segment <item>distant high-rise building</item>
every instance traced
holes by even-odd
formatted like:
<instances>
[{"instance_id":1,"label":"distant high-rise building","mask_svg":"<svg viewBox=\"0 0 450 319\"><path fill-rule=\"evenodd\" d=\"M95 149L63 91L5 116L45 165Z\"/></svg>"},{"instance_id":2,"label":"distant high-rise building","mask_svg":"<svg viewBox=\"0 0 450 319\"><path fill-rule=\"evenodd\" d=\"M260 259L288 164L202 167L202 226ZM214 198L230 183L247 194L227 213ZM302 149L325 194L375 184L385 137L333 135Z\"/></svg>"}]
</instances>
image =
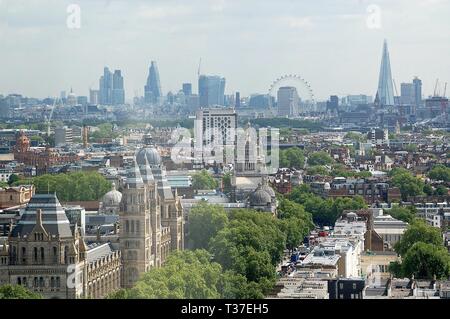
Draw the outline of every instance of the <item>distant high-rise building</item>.
<instances>
[{"instance_id":1,"label":"distant high-rise building","mask_svg":"<svg viewBox=\"0 0 450 319\"><path fill-rule=\"evenodd\" d=\"M235 95L235 106L236 108L240 108L241 104L240 92L236 92Z\"/></svg>"},{"instance_id":2,"label":"distant high-rise building","mask_svg":"<svg viewBox=\"0 0 450 319\"><path fill-rule=\"evenodd\" d=\"M115 71L113 75L112 98L112 104L115 105L122 105L126 102L125 101L124 80L120 70L115 70Z\"/></svg>"},{"instance_id":3,"label":"distant high-rise building","mask_svg":"<svg viewBox=\"0 0 450 319\"><path fill-rule=\"evenodd\" d=\"M183 92L186 97L192 95L192 84L190 83L183 83L182 90Z\"/></svg>"},{"instance_id":4,"label":"distant high-rise building","mask_svg":"<svg viewBox=\"0 0 450 319\"><path fill-rule=\"evenodd\" d=\"M93 105L95 105L99 104L99 90L94 90L90 89L89 103Z\"/></svg>"},{"instance_id":5,"label":"distant high-rise building","mask_svg":"<svg viewBox=\"0 0 450 319\"><path fill-rule=\"evenodd\" d=\"M412 83L401 83L401 94L400 101L402 105L411 105L415 103L415 97L414 88L414 84Z\"/></svg>"},{"instance_id":6,"label":"distant high-rise building","mask_svg":"<svg viewBox=\"0 0 450 319\"><path fill-rule=\"evenodd\" d=\"M379 78L378 88L375 101L379 106L395 106L394 97L393 83L392 76L387 42L385 39L384 43Z\"/></svg>"},{"instance_id":7,"label":"distant high-rise building","mask_svg":"<svg viewBox=\"0 0 450 319\"><path fill-rule=\"evenodd\" d=\"M161 85L160 80L159 73L157 65L155 61L152 61L149 70L149 74L147 80L147 82L144 89L145 95L144 94L145 102L146 103L153 104L158 103L162 95Z\"/></svg>"},{"instance_id":8,"label":"distant high-rise building","mask_svg":"<svg viewBox=\"0 0 450 319\"><path fill-rule=\"evenodd\" d=\"M365 105L371 103L372 103L372 96L362 95L348 95L344 100L345 104L350 106L354 106Z\"/></svg>"},{"instance_id":9,"label":"distant high-rise building","mask_svg":"<svg viewBox=\"0 0 450 319\"><path fill-rule=\"evenodd\" d=\"M105 67L103 76L100 79L99 84L98 103L104 105L117 105L124 104L125 95L124 88L124 81L120 70L115 70L113 74L108 67Z\"/></svg>"},{"instance_id":10,"label":"distant high-rise building","mask_svg":"<svg viewBox=\"0 0 450 319\"><path fill-rule=\"evenodd\" d=\"M298 115L299 102L299 98L296 87L291 87L285 86L287 87L280 87L277 93L277 97L278 115L284 117L288 116L289 117Z\"/></svg>"},{"instance_id":11,"label":"distant high-rise building","mask_svg":"<svg viewBox=\"0 0 450 319\"><path fill-rule=\"evenodd\" d=\"M86 106L88 104L88 100L87 96L78 96L77 99L77 104L79 105Z\"/></svg>"},{"instance_id":12,"label":"distant high-rise building","mask_svg":"<svg viewBox=\"0 0 450 319\"><path fill-rule=\"evenodd\" d=\"M60 99L65 100L66 98L66 91L61 91L60 94Z\"/></svg>"},{"instance_id":13,"label":"distant high-rise building","mask_svg":"<svg viewBox=\"0 0 450 319\"><path fill-rule=\"evenodd\" d=\"M111 105L112 103L112 74L107 66L106 68L105 66L103 76L100 78L99 83L99 104L106 105Z\"/></svg>"},{"instance_id":14,"label":"distant high-rise building","mask_svg":"<svg viewBox=\"0 0 450 319\"><path fill-rule=\"evenodd\" d=\"M417 77L416 76L413 80L414 94L414 103L416 107L418 107L422 105L422 81Z\"/></svg>"},{"instance_id":15,"label":"distant high-rise building","mask_svg":"<svg viewBox=\"0 0 450 319\"><path fill-rule=\"evenodd\" d=\"M337 112L339 107L339 100L338 96L334 95L332 95L329 100L326 104L327 111L333 112Z\"/></svg>"},{"instance_id":16,"label":"distant high-rise building","mask_svg":"<svg viewBox=\"0 0 450 319\"><path fill-rule=\"evenodd\" d=\"M271 96L267 94L252 94L250 98L249 103L249 107L251 108L264 109L269 108L270 104L274 105L274 97Z\"/></svg>"},{"instance_id":17,"label":"distant high-rise building","mask_svg":"<svg viewBox=\"0 0 450 319\"><path fill-rule=\"evenodd\" d=\"M225 78L218 76L211 76L201 75L199 78L199 101L200 107L217 106L217 105L222 106L225 104L225 85L226 81Z\"/></svg>"},{"instance_id":18,"label":"distant high-rise building","mask_svg":"<svg viewBox=\"0 0 450 319\"><path fill-rule=\"evenodd\" d=\"M235 159L236 132L237 128L237 114L234 108L205 108L196 112L195 139L195 142L197 144L196 151L200 153L193 155L196 160L196 165L220 164L220 162L225 165L234 163ZM222 158L218 158L220 155Z\"/></svg>"},{"instance_id":19,"label":"distant high-rise building","mask_svg":"<svg viewBox=\"0 0 450 319\"><path fill-rule=\"evenodd\" d=\"M55 146L57 147L69 144L71 144L73 140L73 133L72 129L66 126L62 127L59 127L55 128Z\"/></svg>"}]
</instances>

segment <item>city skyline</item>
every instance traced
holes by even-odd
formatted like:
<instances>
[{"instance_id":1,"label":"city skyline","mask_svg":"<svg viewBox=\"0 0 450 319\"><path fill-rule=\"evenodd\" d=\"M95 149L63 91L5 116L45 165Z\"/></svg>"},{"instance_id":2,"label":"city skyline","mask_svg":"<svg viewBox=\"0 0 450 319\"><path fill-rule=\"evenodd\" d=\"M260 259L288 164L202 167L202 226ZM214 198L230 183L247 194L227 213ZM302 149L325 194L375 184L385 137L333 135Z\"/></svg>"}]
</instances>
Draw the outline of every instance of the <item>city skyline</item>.
<instances>
[{"instance_id":1,"label":"city skyline","mask_svg":"<svg viewBox=\"0 0 450 319\"><path fill-rule=\"evenodd\" d=\"M380 45L385 37L389 43L393 78L399 83L410 81L416 76L423 80L425 97L432 93L436 78L447 81L445 70L449 69L450 44L446 41L447 14L450 10L450 2L446 0L427 0L403 1L376 1L381 15L381 28L369 24L371 1L325 1L328 5L318 5L285 1L256 5L252 0L243 5L234 1L194 1L188 4L177 1L155 1L150 5L138 0L131 5L124 1L78 1L81 11L81 29L69 29L66 25L68 1L13 1L1 2L0 25L0 36L4 49L0 55L0 62L8 61L2 68L4 76L0 81L0 94L17 93L41 98L58 95L60 91L72 87L77 95L88 95L89 88L96 88L96 78L106 64L122 70L125 81L126 101L132 100L136 92L142 96L149 62L155 60L159 63L164 96L168 91L177 92L185 82L194 83L193 91L197 92L197 78L198 60L202 58L201 74L216 74L227 78L227 95L239 91L243 97L255 93L266 93L272 81L282 74L297 73L309 81L318 99L326 99L330 94L343 95L361 93L374 96L376 92L380 57ZM37 85L32 79L39 76L46 78ZM433 14L433 22L425 18ZM420 26L427 22L427 31ZM441 63L430 64L435 59ZM50 47L41 44L51 43Z\"/></svg>"}]
</instances>

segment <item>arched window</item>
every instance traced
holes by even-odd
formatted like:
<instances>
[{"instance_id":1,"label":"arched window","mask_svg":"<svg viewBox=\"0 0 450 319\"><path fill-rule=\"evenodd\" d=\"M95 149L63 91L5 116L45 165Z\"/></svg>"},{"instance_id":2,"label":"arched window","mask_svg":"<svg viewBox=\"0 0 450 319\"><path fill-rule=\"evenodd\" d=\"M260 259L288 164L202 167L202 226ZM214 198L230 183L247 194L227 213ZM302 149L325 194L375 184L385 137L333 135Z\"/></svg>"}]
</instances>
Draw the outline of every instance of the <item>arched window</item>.
<instances>
[{"instance_id":1,"label":"arched window","mask_svg":"<svg viewBox=\"0 0 450 319\"><path fill-rule=\"evenodd\" d=\"M17 279L17 285L21 285L22 284L21 279L19 276Z\"/></svg>"},{"instance_id":2,"label":"arched window","mask_svg":"<svg viewBox=\"0 0 450 319\"><path fill-rule=\"evenodd\" d=\"M53 288L55 287L55 278L53 277L51 277L50 283L50 287Z\"/></svg>"},{"instance_id":3,"label":"arched window","mask_svg":"<svg viewBox=\"0 0 450 319\"><path fill-rule=\"evenodd\" d=\"M34 254L34 262L37 262L38 260L38 248L36 247L33 248Z\"/></svg>"},{"instance_id":4,"label":"arched window","mask_svg":"<svg viewBox=\"0 0 450 319\"><path fill-rule=\"evenodd\" d=\"M44 279L45 278L41 277L39 279L39 287L43 288L44 286Z\"/></svg>"},{"instance_id":5,"label":"arched window","mask_svg":"<svg viewBox=\"0 0 450 319\"><path fill-rule=\"evenodd\" d=\"M57 253L57 247L53 247L53 262L56 263L58 262Z\"/></svg>"},{"instance_id":6,"label":"arched window","mask_svg":"<svg viewBox=\"0 0 450 319\"><path fill-rule=\"evenodd\" d=\"M60 277L56 277L56 287L59 288L60 286Z\"/></svg>"},{"instance_id":7,"label":"arched window","mask_svg":"<svg viewBox=\"0 0 450 319\"><path fill-rule=\"evenodd\" d=\"M41 263L44 263L45 259L45 256L44 249L42 246L40 249L40 253Z\"/></svg>"}]
</instances>

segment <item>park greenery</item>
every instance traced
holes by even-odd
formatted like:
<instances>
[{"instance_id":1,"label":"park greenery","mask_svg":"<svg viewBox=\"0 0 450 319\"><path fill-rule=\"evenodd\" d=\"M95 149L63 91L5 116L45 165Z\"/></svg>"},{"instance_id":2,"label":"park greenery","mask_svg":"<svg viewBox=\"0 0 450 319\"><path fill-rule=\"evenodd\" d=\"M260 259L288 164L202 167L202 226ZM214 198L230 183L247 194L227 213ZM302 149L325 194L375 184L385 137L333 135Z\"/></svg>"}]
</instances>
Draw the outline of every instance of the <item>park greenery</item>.
<instances>
[{"instance_id":1,"label":"park greenery","mask_svg":"<svg viewBox=\"0 0 450 319\"><path fill-rule=\"evenodd\" d=\"M223 207L202 202L191 210L189 216L189 246L191 250L176 252L170 255L163 268L152 269L141 278L133 289L121 289L109 298L125 299L140 298L187 298L191 299L206 298L261 299L273 288L276 278L276 267L281 262L285 248L291 249L298 245L313 227L311 215L300 205L283 198L279 208L279 219L270 213L244 209L233 210L227 213Z\"/></svg>"},{"instance_id":2,"label":"park greenery","mask_svg":"<svg viewBox=\"0 0 450 319\"><path fill-rule=\"evenodd\" d=\"M39 294L31 291L22 286L18 285L8 285L10 284L6 285L0 286L0 299L40 299L43 297Z\"/></svg>"},{"instance_id":3,"label":"park greenery","mask_svg":"<svg viewBox=\"0 0 450 319\"><path fill-rule=\"evenodd\" d=\"M401 262L390 263L390 271L397 277L414 277L420 279L441 279L450 277L450 256L447 250L443 245L442 235L440 230L427 224L421 220L414 220L408 227L401 239L395 246L395 250L402 258Z\"/></svg>"},{"instance_id":4,"label":"park greenery","mask_svg":"<svg viewBox=\"0 0 450 319\"><path fill-rule=\"evenodd\" d=\"M110 138L113 139L119 137L119 133L118 132L114 130L114 125L110 123L102 123L97 126L98 130L94 131L89 134L89 138L93 140L102 139L106 139Z\"/></svg>"},{"instance_id":5,"label":"park greenery","mask_svg":"<svg viewBox=\"0 0 450 319\"><path fill-rule=\"evenodd\" d=\"M394 206L394 207L388 210L385 211L394 218L408 223L410 224L411 223L415 220L416 216L416 208L413 206L404 206L406 207L398 206Z\"/></svg>"},{"instance_id":6,"label":"park greenery","mask_svg":"<svg viewBox=\"0 0 450 319\"><path fill-rule=\"evenodd\" d=\"M192 183L192 187L196 190L208 190L215 189L218 187L218 183L214 177L207 171L203 170L193 175L192 178L193 182Z\"/></svg>"},{"instance_id":7,"label":"park greenery","mask_svg":"<svg viewBox=\"0 0 450 319\"><path fill-rule=\"evenodd\" d=\"M280 166L282 167L291 168L302 169L305 163L305 157L303 152L300 148L296 147L292 147L284 150L280 150L279 154L280 158Z\"/></svg>"},{"instance_id":8,"label":"park greenery","mask_svg":"<svg viewBox=\"0 0 450 319\"><path fill-rule=\"evenodd\" d=\"M423 195L423 191L425 184L421 179L416 177L411 174L411 172L403 168L395 168L389 172L391 179L392 185L399 188L401 193L402 199L406 201L409 196L416 196Z\"/></svg>"},{"instance_id":9,"label":"park greenery","mask_svg":"<svg viewBox=\"0 0 450 319\"><path fill-rule=\"evenodd\" d=\"M329 165L333 163L334 163L334 159L326 152L324 151L320 151L318 152L314 152L309 154L308 159L308 164L312 166L319 165Z\"/></svg>"},{"instance_id":10,"label":"park greenery","mask_svg":"<svg viewBox=\"0 0 450 319\"><path fill-rule=\"evenodd\" d=\"M55 193L60 201L94 201L98 200L111 189L111 183L105 179L102 175L96 172L73 172L75 173L61 174L54 174L56 175L47 174L36 177L29 180L18 180L12 185L29 184L33 184L36 189L36 193L46 194L47 193Z\"/></svg>"},{"instance_id":11,"label":"park greenery","mask_svg":"<svg viewBox=\"0 0 450 319\"><path fill-rule=\"evenodd\" d=\"M303 185L294 188L288 196L288 199L303 206L306 212L311 213L314 223L322 226L324 225L333 226L336 221L342 214L343 210L353 210L366 208L367 206L364 200L361 196L356 196L352 198L347 198L341 197L334 199L331 198L325 199L312 193L312 192L308 185Z\"/></svg>"},{"instance_id":12,"label":"park greenery","mask_svg":"<svg viewBox=\"0 0 450 319\"><path fill-rule=\"evenodd\" d=\"M445 182L450 182L450 168L444 165L440 164L433 166L433 168L429 171L428 176L430 179L437 180L441 180Z\"/></svg>"}]
</instances>

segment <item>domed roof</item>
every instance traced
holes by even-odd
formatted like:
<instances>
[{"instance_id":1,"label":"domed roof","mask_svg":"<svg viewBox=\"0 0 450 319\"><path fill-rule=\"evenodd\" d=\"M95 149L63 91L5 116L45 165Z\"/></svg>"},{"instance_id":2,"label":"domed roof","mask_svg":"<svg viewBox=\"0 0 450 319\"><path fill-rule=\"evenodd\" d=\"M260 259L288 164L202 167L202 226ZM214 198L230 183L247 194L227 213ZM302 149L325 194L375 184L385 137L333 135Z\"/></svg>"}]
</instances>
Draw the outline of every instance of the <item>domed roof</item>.
<instances>
[{"instance_id":1,"label":"domed roof","mask_svg":"<svg viewBox=\"0 0 450 319\"><path fill-rule=\"evenodd\" d=\"M250 196L250 205L253 206L265 206L269 203L271 203L272 199L270 195L260 187L258 187Z\"/></svg>"},{"instance_id":2,"label":"domed roof","mask_svg":"<svg viewBox=\"0 0 450 319\"><path fill-rule=\"evenodd\" d=\"M145 159L147 159L149 165L160 165L162 161L160 156L157 150L153 147L148 147L148 146L140 149L136 155L136 161L139 166L143 166L147 165L147 163Z\"/></svg>"},{"instance_id":3,"label":"domed roof","mask_svg":"<svg viewBox=\"0 0 450 319\"><path fill-rule=\"evenodd\" d=\"M115 183L112 183L112 190L107 193L103 196L102 201L103 205L110 206L117 206L120 204L122 197L122 193L116 190L116 186Z\"/></svg>"},{"instance_id":4,"label":"domed roof","mask_svg":"<svg viewBox=\"0 0 450 319\"><path fill-rule=\"evenodd\" d=\"M263 184L261 187L261 189L267 193L272 198L276 197L275 192L272 187L271 187L267 184Z\"/></svg>"}]
</instances>

